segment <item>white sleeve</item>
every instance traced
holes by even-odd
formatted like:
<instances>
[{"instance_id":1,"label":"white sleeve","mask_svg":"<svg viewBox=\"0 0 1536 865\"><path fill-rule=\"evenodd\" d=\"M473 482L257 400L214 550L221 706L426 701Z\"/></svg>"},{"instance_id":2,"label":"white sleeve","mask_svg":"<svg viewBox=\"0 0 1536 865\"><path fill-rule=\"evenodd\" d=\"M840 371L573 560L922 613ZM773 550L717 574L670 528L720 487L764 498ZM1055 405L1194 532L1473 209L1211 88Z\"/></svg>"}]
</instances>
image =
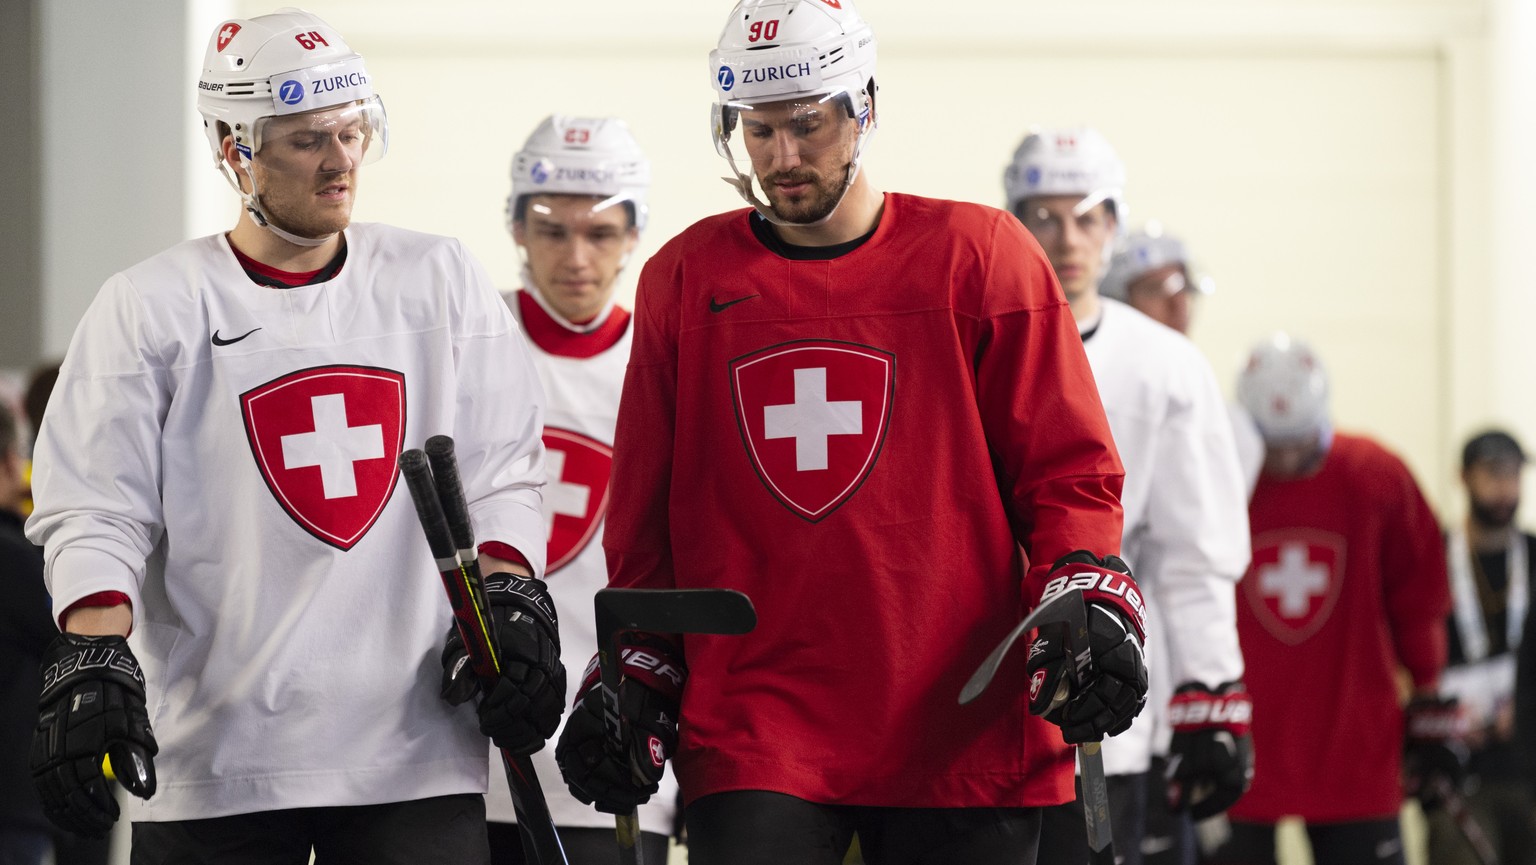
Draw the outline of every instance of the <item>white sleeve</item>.
<instances>
[{"instance_id":1,"label":"white sleeve","mask_svg":"<svg viewBox=\"0 0 1536 865\"><path fill-rule=\"evenodd\" d=\"M104 285L76 329L38 437L34 455L33 491L36 509L27 523L28 538L45 547L46 576L56 615L84 596L105 591L123 591L138 610L146 559L164 532L161 493L161 433L171 400L170 377L158 353L139 295L125 275L117 274Z\"/></svg>"},{"instance_id":2,"label":"white sleeve","mask_svg":"<svg viewBox=\"0 0 1536 865\"><path fill-rule=\"evenodd\" d=\"M1183 389L1158 436L1148 507L1148 541L1158 548L1158 570L1147 586L1149 604L1157 604L1162 611L1172 687L1194 680L1212 686L1242 677L1244 667L1237 636L1235 586L1245 572L1251 555L1246 489L1225 405L1211 370L1203 358L1191 353Z\"/></svg>"},{"instance_id":3,"label":"white sleeve","mask_svg":"<svg viewBox=\"0 0 1536 865\"><path fill-rule=\"evenodd\" d=\"M454 346L458 393L455 412L455 449L478 542L497 541L511 545L527 558L536 576L543 577L547 555L547 540L540 508L545 472L542 436L546 400L526 342L481 264L460 246L463 274L460 298L461 314L455 328Z\"/></svg>"}]
</instances>

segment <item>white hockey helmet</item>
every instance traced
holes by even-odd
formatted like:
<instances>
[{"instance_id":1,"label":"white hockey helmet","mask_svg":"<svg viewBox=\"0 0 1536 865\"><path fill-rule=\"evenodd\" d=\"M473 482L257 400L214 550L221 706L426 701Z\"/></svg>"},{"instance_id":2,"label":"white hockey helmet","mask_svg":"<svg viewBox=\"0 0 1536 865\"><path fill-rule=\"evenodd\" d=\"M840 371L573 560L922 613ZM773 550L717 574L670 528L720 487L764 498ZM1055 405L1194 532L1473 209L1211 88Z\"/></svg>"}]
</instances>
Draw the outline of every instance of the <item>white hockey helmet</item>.
<instances>
[{"instance_id":1,"label":"white hockey helmet","mask_svg":"<svg viewBox=\"0 0 1536 865\"><path fill-rule=\"evenodd\" d=\"M1253 348L1237 385L1237 400L1250 414L1265 440L1272 443L1300 440L1324 430L1329 426L1329 384L1327 374L1320 360L1306 343L1281 332L1268 337Z\"/></svg>"},{"instance_id":2,"label":"white hockey helmet","mask_svg":"<svg viewBox=\"0 0 1536 865\"><path fill-rule=\"evenodd\" d=\"M1173 294L1180 290L1191 289L1203 294L1210 294L1214 289L1214 281L1203 275L1196 275L1185 244L1179 239L1164 232L1159 222L1151 221L1143 228L1129 233L1118 244L1099 288L1100 295L1122 301L1128 300L1130 286L1150 272L1171 265L1181 265L1184 271L1182 282L1170 280L1167 293Z\"/></svg>"},{"instance_id":3,"label":"white hockey helmet","mask_svg":"<svg viewBox=\"0 0 1536 865\"><path fill-rule=\"evenodd\" d=\"M1126 219L1123 191L1126 175L1123 163L1105 137L1094 128L1085 127L1043 128L1032 130L1020 144L1004 173L1004 184L1008 210L1020 216L1019 206L1026 199L1043 196L1074 195L1083 197L1075 209L1081 214L1101 202L1108 202L1118 224L1123 227Z\"/></svg>"},{"instance_id":4,"label":"white hockey helmet","mask_svg":"<svg viewBox=\"0 0 1536 865\"><path fill-rule=\"evenodd\" d=\"M772 208L753 192L750 158L745 174L738 165L735 150L743 112L751 112L755 106L797 100L821 109L835 107L857 124L857 138L844 185L844 194L857 177L864 144L876 125L874 112L876 41L872 30L857 11L852 0L739 0L729 17L708 63L717 98L712 108L712 133L717 150L730 164L735 179L726 178L750 204L771 221L782 222Z\"/></svg>"},{"instance_id":5,"label":"white hockey helmet","mask_svg":"<svg viewBox=\"0 0 1536 865\"><path fill-rule=\"evenodd\" d=\"M332 124L358 119L366 126L361 161L364 165L383 157L388 147L387 116L361 59L335 30L314 14L295 8L284 8L274 13L249 19L229 19L218 25L209 41L198 86L197 103L217 165L238 192L241 188L222 154L222 138L231 134L244 168L261 149L264 125L271 119L342 106L352 106L345 117L331 117ZM255 190L241 195L258 224L267 225Z\"/></svg>"},{"instance_id":6,"label":"white hockey helmet","mask_svg":"<svg viewBox=\"0 0 1536 865\"><path fill-rule=\"evenodd\" d=\"M647 194L651 180L650 165L624 121L617 118L594 118L572 117L555 114L543 120L513 157L511 172L512 186L507 205L508 229L522 217L525 197L538 194L561 194L599 197L603 200L594 210L622 203L629 205L635 228L643 231L648 217Z\"/></svg>"}]
</instances>

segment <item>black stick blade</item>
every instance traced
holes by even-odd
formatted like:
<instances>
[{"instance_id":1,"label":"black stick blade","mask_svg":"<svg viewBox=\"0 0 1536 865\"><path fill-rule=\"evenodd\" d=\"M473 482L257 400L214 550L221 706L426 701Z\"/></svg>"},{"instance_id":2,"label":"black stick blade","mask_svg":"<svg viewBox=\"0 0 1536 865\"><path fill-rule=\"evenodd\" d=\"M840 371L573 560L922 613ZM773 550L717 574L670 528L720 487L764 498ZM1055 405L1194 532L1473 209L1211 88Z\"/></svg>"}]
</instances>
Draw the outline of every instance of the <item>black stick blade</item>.
<instances>
[{"instance_id":1,"label":"black stick blade","mask_svg":"<svg viewBox=\"0 0 1536 865\"><path fill-rule=\"evenodd\" d=\"M599 590L593 599L598 622L605 622L615 630L645 631L665 634L684 633L733 635L749 633L756 625L755 609L746 595L738 591L726 589L610 589ZM599 626L599 639L607 636Z\"/></svg>"},{"instance_id":2,"label":"black stick blade","mask_svg":"<svg viewBox=\"0 0 1536 865\"><path fill-rule=\"evenodd\" d=\"M999 643L972 675L960 692L959 703L963 705L970 703L984 692L1004 660L1013 644L1024 634L1045 624L1080 622L1086 620L1086 611L1081 598L1082 589L1073 589L1056 595L1040 604Z\"/></svg>"}]
</instances>

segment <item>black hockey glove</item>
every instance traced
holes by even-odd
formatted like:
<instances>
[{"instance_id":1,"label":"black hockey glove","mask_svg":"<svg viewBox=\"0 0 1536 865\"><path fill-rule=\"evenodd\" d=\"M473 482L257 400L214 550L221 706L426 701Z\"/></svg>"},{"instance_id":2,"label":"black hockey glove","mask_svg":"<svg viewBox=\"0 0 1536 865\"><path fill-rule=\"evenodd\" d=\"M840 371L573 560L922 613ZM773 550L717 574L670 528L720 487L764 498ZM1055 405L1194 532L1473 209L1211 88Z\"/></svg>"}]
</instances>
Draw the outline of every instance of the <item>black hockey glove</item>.
<instances>
[{"instance_id":1,"label":"black hockey glove","mask_svg":"<svg viewBox=\"0 0 1536 865\"><path fill-rule=\"evenodd\" d=\"M484 577L494 638L497 643L501 674L488 689L478 680L468 661L463 640L456 627L450 630L442 657L444 669L441 694L452 705L462 704L478 691L484 695L478 707L480 730L498 746L520 756L539 751L559 727L566 689L565 670L561 662L557 616L544 581L501 572Z\"/></svg>"},{"instance_id":2,"label":"black hockey glove","mask_svg":"<svg viewBox=\"0 0 1536 865\"><path fill-rule=\"evenodd\" d=\"M1139 590L1125 563L1114 555L1101 560L1087 551L1077 551L1059 560L1049 576L1043 598L1049 598L1058 592L1082 588L1087 610L1089 664L1080 689L1074 688L1065 626L1041 628L1029 650L1030 711L1061 727L1065 742L1075 744L1118 734L1128 728L1144 704L1149 681L1142 651L1144 606Z\"/></svg>"},{"instance_id":3,"label":"black hockey glove","mask_svg":"<svg viewBox=\"0 0 1536 865\"><path fill-rule=\"evenodd\" d=\"M623 676L619 687L618 702L623 751L616 753L604 725L603 691L596 657L589 664L571 716L562 732L556 751L556 758L570 791L576 798L606 813L628 814L658 791L665 763L677 746L677 724L682 689L688 673L674 647L660 636L630 631L621 648Z\"/></svg>"},{"instance_id":4,"label":"black hockey glove","mask_svg":"<svg viewBox=\"0 0 1536 865\"><path fill-rule=\"evenodd\" d=\"M1251 698L1241 682L1226 683L1213 690L1201 683L1191 682L1179 687L1169 705L1169 719L1173 731L1167 771L1167 795L1169 808L1175 812L1187 809L1195 820L1204 820L1229 809L1251 786L1254 768L1251 728L1253 708Z\"/></svg>"},{"instance_id":5,"label":"black hockey glove","mask_svg":"<svg viewBox=\"0 0 1536 865\"><path fill-rule=\"evenodd\" d=\"M152 757L159 751L147 717L144 676L125 639L117 636L85 636L63 632L45 649L42 666L43 684L30 758L31 771L47 816L61 828L85 837L104 838L120 814L101 764L108 755L116 778L134 795L148 800L155 792L156 778Z\"/></svg>"},{"instance_id":6,"label":"black hockey glove","mask_svg":"<svg viewBox=\"0 0 1536 865\"><path fill-rule=\"evenodd\" d=\"M1455 697L1434 697L1420 696L1412 699L1405 709L1405 744L1403 767L1403 785L1405 794L1416 797L1427 811L1442 806L1445 792L1456 788L1462 780L1468 756L1468 750L1463 739L1465 725Z\"/></svg>"}]
</instances>

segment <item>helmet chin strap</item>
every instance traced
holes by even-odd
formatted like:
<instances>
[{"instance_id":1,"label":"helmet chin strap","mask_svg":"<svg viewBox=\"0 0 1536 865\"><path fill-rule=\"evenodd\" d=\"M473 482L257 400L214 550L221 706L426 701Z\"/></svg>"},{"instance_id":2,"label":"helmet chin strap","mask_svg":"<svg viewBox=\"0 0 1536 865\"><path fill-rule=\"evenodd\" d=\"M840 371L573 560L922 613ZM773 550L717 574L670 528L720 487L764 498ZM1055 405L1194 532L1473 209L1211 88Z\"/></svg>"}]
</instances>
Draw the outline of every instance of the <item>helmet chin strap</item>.
<instances>
[{"instance_id":1,"label":"helmet chin strap","mask_svg":"<svg viewBox=\"0 0 1536 865\"><path fill-rule=\"evenodd\" d=\"M241 154L241 164L250 183L251 191L247 192L241 187L233 173L225 162L220 161L219 168L231 185L239 195L246 211L250 214L255 224L270 231L280 238L292 244L307 247L317 247L323 245L335 237L337 233L330 233L318 238L303 237L283 229L272 223L261 209L253 172L251 170L250 159Z\"/></svg>"},{"instance_id":2,"label":"helmet chin strap","mask_svg":"<svg viewBox=\"0 0 1536 865\"><path fill-rule=\"evenodd\" d=\"M844 183L834 206L825 216L810 222L794 222L781 218L771 205L758 198L752 188L752 175L741 173L727 147L727 158L735 177L723 177L722 179L737 190L738 194L751 205L763 218L776 225L791 227L806 227L826 224L835 213L856 179L860 170L863 146L875 127L871 121L866 119L858 137L850 163L846 170Z\"/></svg>"}]
</instances>

